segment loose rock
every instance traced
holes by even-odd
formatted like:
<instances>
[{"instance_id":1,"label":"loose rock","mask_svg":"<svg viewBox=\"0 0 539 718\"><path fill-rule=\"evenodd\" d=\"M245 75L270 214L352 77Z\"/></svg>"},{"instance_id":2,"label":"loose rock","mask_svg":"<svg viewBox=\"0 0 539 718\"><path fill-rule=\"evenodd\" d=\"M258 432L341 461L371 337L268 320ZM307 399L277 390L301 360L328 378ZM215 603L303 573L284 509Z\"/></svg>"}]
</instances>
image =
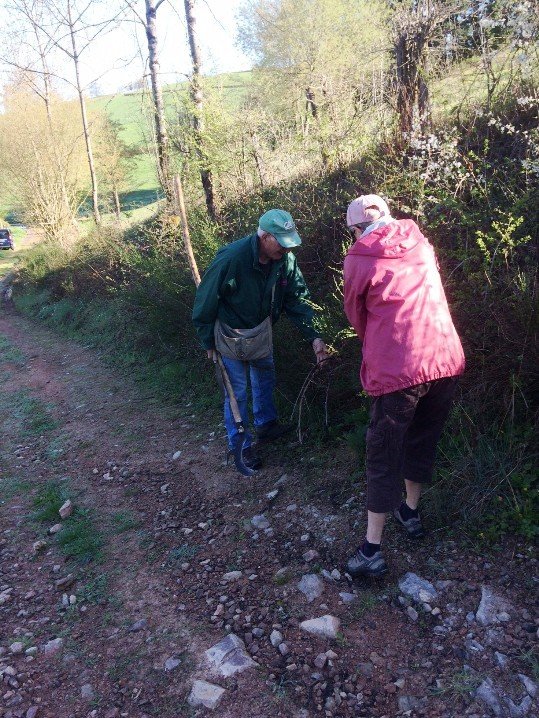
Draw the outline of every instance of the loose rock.
<instances>
[{"instance_id":1,"label":"loose rock","mask_svg":"<svg viewBox=\"0 0 539 718\"><path fill-rule=\"evenodd\" d=\"M428 581L411 572L407 572L399 581L399 588L402 593L410 597L417 602L425 602L432 603L438 596L437 592L433 585Z\"/></svg>"},{"instance_id":2,"label":"loose rock","mask_svg":"<svg viewBox=\"0 0 539 718\"><path fill-rule=\"evenodd\" d=\"M482 597L476 615L476 619L481 626L488 626L506 620L506 616L512 607L506 599L495 594L489 586L482 585Z\"/></svg>"},{"instance_id":3,"label":"loose rock","mask_svg":"<svg viewBox=\"0 0 539 718\"><path fill-rule=\"evenodd\" d=\"M196 680L193 685L191 692L188 698L189 705L196 707L201 705L213 711L217 706L226 690L221 687L202 680Z\"/></svg>"},{"instance_id":4,"label":"loose rock","mask_svg":"<svg viewBox=\"0 0 539 718\"><path fill-rule=\"evenodd\" d=\"M62 519L65 519L72 515L73 511L74 508L72 503L71 500L67 500L59 509L59 513Z\"/></svg>"},{"instance_id":5,"label":"loose rock","mask_svg":"<svg viewBox=\"0 0 539 718\"><path fill-rule=\"evenodd\" d=\"M304 574L298 584L299 590L304 594L308 602L311 602L323 594L324 589L324 585L322 580L317 574Z\"/></svg>"},{"instance_id":6,"label":"loose rock","mask_svg":"<svg viewBox=\"0 0 539 718\"><path fill-rule=\"evenodd\" d=\"M304 621L300 623L300 629L306 632L325 638L335 638L340 631L341 623L337 617L328 614L321 617Z\"/></svg>"},{"instance_id":7,"label":"loose rock","mask_svg":"<svg viewBox=\"0 0 539 718\"><path fill-rule=\"evenodd\" d=\"M247 654L245 650L245 644L239 637L234 634L230 634L205 652L206 657L209 663L224 677L228 677L257 665Z\"/></svg>"}]
</instances>

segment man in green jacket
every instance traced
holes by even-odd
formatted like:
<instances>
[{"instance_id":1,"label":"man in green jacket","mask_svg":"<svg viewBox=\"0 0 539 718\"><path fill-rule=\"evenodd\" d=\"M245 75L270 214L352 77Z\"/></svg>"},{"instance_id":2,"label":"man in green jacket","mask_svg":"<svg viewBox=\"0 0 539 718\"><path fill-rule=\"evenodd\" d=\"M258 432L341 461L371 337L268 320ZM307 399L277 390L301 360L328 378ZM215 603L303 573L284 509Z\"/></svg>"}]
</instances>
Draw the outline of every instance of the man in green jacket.
<instances>
[{"instance_id":1,"label":"man in green jacket","mask_svg":"<svg viewBox=\"0 0 539 718\"><path fill-rule=\"evenodd\" d=\"M247 372L250 376L253 403L254 425L260 443L277 439L293 427L279 424L273 397L275 382L275 372L271 347L271 327L283 311L312 344L318 364L328 358L326 346L313 325L313 313L309 293L295 257L289 250L302 244L290 213L274 208L261 216L257 232L234 242L220 249L206 271L197 290L193 312L193 321L200 340L210 359L216 360L216 338L225 335L239 337L256 335L254 341L268 348L257 352L256 358L249 357L249 350L239 356L227 347L219 346L240 409L244 426L248 426L247 397ZM252 449L252 435L246 430L243 446L243 459L248 468L260 468L262 462ZM224 412L229 448L232 448L237 429L231 411L229 398L225 395ZM269 327L269 341L264 345L265 333ZM242 342L243 349L249 343Z\"/></svg>"}]
</instances>

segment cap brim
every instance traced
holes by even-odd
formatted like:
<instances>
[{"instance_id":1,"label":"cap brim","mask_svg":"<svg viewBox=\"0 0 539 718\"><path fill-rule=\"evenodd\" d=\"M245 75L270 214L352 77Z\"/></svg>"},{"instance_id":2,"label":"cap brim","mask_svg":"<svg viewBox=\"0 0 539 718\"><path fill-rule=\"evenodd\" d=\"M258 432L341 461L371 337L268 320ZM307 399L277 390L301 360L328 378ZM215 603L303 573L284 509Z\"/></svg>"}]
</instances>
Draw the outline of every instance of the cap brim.
<instances>
[{"instance_id":1,"label":"cap brim","mask_svg":"<svg viewBox=\"0 0 539 718\"><path fill-rule=\"evenodd\" d=\"M282 247L286 249L290 249L301 245L302 241L299 234L295 231L289 233L283 234L273 235L278 242Z\"/></svg>"}]
</instances>

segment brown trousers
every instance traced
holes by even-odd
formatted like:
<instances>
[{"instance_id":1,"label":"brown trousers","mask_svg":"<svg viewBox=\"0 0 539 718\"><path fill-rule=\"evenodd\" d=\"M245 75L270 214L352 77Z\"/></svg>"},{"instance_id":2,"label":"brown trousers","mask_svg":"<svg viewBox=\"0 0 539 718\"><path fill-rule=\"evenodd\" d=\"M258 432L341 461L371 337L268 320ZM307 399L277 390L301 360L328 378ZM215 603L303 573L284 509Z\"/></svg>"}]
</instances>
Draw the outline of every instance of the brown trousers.
<instances>
[{"instance_id":1,"label":"brown trousers","mask_svg":"<svg viewBox=\"0 0 539 718\"><path fill-rule=\"evenodd\" d=\"M402 479L420 483L429 483L432 477L437 445L449 412L458 380L455 376L436 380L373 398L366 441L367 509L376 513L392 512L402 502Z\"/></svg>"}]
</instances>

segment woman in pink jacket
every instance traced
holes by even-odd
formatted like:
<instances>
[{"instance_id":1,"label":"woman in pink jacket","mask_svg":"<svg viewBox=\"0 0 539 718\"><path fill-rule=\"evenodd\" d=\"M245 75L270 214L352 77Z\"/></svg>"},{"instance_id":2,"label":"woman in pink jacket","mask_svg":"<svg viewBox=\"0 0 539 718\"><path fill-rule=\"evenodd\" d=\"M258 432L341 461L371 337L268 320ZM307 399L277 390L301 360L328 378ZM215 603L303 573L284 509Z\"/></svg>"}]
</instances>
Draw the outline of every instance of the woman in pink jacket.
<instances>
[{"instance_id":1,"label":"woman in pink jacket","mask_svg":"<svg viewBox=\"0 0 539 718\"><path fill-rule=\"evenodd\" d=\"M367 499L368 521L366 538L346 564L350 575L381 576L388 570L380 548L386 516L390 511L413 539L423 537L424 531L417 508L423 484L428 483L432 476L437 444L450 409L458 375L464 371L465 361L461 344L450 315L433 249L413 220L396 220L391 217L387 203L378 195L363 195L354 200L347 210L347 224L356 239L344 260L344 309L362 344L361 381L365 391L373 397L366 446ZM404 477L407 497L402 501L402 481Z\"/></svg>"}]
</instances>

